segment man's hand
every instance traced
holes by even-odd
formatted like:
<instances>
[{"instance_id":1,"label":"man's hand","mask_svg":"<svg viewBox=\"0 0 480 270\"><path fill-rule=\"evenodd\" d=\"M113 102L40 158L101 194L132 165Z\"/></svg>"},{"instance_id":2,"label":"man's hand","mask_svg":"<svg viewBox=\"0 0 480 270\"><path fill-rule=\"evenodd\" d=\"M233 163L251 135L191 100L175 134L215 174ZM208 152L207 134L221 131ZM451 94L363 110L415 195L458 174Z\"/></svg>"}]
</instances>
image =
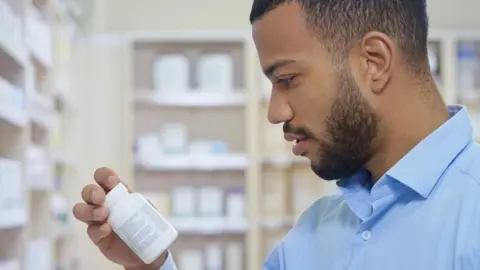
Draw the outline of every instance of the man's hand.
<instances>
[{"instance_id":1,"label":"man's hand","mask_svg":"<svg viewBox=\"0 0 480 270\"><path fill-rule=\"evenodd\" d=\"M130 270L158 270L166 262L168 252L163 253L152 265L145 265L115 233L107 222L107 218L109 214L108 210L104 205L106 194L116 186L121 181L114 171L108 168L101 168L96 170L94 177L96 184L90 184L84 187L81 193L82 198L84 202L76 204L73 209L74 216L79 220L87 224L87 233L90 238L103 254L108 259L115 263L121 265Z\"/></svg>"}]
</instances>

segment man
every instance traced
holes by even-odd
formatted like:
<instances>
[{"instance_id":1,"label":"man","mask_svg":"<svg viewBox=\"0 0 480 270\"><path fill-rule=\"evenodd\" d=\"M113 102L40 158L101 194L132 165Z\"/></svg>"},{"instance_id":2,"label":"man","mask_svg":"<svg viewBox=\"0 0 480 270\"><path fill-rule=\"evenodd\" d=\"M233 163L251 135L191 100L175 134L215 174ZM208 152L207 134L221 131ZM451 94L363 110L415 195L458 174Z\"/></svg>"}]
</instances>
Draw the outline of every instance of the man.
<instances>
[{"instance_id":1,"label":"man","mask_svg":"<svg viewBox=\"0 0 480 270\"><path fill-rule=\"evenodd\" d=\"M293 153L309 158L314 173L326 180L340 179L337 183L342 194L321 198L306 211L295 226L275 248L263 266L263 270L428 270L457 270L480 269L480 147L472 139L472 130L466 109L461 106L446 107L440 96L430 73L427 56L427 41L428 23L425 0L255 0L250 17L253 27L253 36L264 71L273 84L268 117L271 123L284 125L285 139L294 142ZM101 168L94 177L104 189L91 185L85 188L82 194L88 204L78 204L74 211L77 219L92 223L91 211L98 210L99 214L88 230L90 236L109 259L133 269L175 269L171 259L166 253L153 266L143 266L111 232L110 227L104 223L108 212L92 205L101 205L105 194L113 185L105 182L113 172ZM96 196L89 196L93 190Z\"/></svg>"}]
</instances>

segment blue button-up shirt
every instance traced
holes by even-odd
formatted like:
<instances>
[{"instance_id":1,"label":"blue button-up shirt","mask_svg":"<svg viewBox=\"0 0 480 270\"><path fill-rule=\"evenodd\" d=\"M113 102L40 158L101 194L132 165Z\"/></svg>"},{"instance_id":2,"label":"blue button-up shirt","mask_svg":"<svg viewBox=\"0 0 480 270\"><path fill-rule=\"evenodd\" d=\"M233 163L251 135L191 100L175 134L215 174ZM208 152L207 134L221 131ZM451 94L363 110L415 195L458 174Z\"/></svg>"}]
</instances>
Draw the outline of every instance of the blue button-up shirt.
<instances>
[{"instance_id":1,"label":"blue button-up shirt","mask_svg":"<svg viewBox=\"0 0 480 270\"><path fill-rule=\"evenodd\" d=\"M459 106L449 106L451 118L422 141L385 174L376 184L372 185L367 173L361 172L348 179L338 181L341 194L320 199L304 213L298 223L278 245L264 265L264 270L461 270L480 269L480 148L472 138L472 130L466 108Z\"/></svg>"},{"instance_id":2,"label":"blue button-up shirt","mask_svg":"<svg viewBox=\"0 0 480 270\"><path fill-rule=\"evenodd\" d=\"M316 202L304 213L295 226L274 249L263 266L264 270L480 270L480 146L472 140L472 130L466 108L459 106L450 106L451 119L422 141L396 164L374 186L366 172L360 172L350 178L337 181L341 194L323 197ZM176 269L171 259L161 270Z\"/></svg>"}]
</instances>

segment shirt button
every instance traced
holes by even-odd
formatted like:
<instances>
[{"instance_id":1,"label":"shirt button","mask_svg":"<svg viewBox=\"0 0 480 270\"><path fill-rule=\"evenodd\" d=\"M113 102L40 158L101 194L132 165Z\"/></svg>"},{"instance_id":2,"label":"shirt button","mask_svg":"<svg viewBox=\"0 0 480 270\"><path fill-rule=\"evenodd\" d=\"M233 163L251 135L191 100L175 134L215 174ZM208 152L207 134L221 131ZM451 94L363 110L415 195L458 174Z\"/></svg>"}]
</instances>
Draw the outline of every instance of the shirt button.
<instances>
[{"instance_id":1,"label":"shirt button","mask_svg":"<svg viewBox=\"0 0 480 270\"><path fill-rule=\"evenodd\" d=\"M367 231L362 232L361 236L364 241L368 241L369 240L371 236L371 232L367 230Z\"/></svg>"}]
</instances>

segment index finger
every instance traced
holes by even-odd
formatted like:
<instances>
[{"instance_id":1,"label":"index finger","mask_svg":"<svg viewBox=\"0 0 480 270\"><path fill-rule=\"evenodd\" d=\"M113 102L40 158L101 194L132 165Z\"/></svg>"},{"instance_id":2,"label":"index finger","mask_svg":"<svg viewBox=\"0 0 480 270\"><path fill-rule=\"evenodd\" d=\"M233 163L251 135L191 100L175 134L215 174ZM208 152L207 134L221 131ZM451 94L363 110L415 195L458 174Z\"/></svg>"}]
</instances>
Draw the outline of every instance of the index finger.
<instances>
[{"instance_id":1,"label":"index finger","mask_svg":"<svg viewBox=\"0 0 480 270\"><path fill-rule=\"evenodd\" d=\"M98 169L97 169L94 174L94 178L98 185L102 187L106 193L107 193L112 190L115 186L122 182L118 176L115 172L115 171L107 167L103 167ZM127 188L128 190L128 185Z\"/></svg>"}]
</instances>

